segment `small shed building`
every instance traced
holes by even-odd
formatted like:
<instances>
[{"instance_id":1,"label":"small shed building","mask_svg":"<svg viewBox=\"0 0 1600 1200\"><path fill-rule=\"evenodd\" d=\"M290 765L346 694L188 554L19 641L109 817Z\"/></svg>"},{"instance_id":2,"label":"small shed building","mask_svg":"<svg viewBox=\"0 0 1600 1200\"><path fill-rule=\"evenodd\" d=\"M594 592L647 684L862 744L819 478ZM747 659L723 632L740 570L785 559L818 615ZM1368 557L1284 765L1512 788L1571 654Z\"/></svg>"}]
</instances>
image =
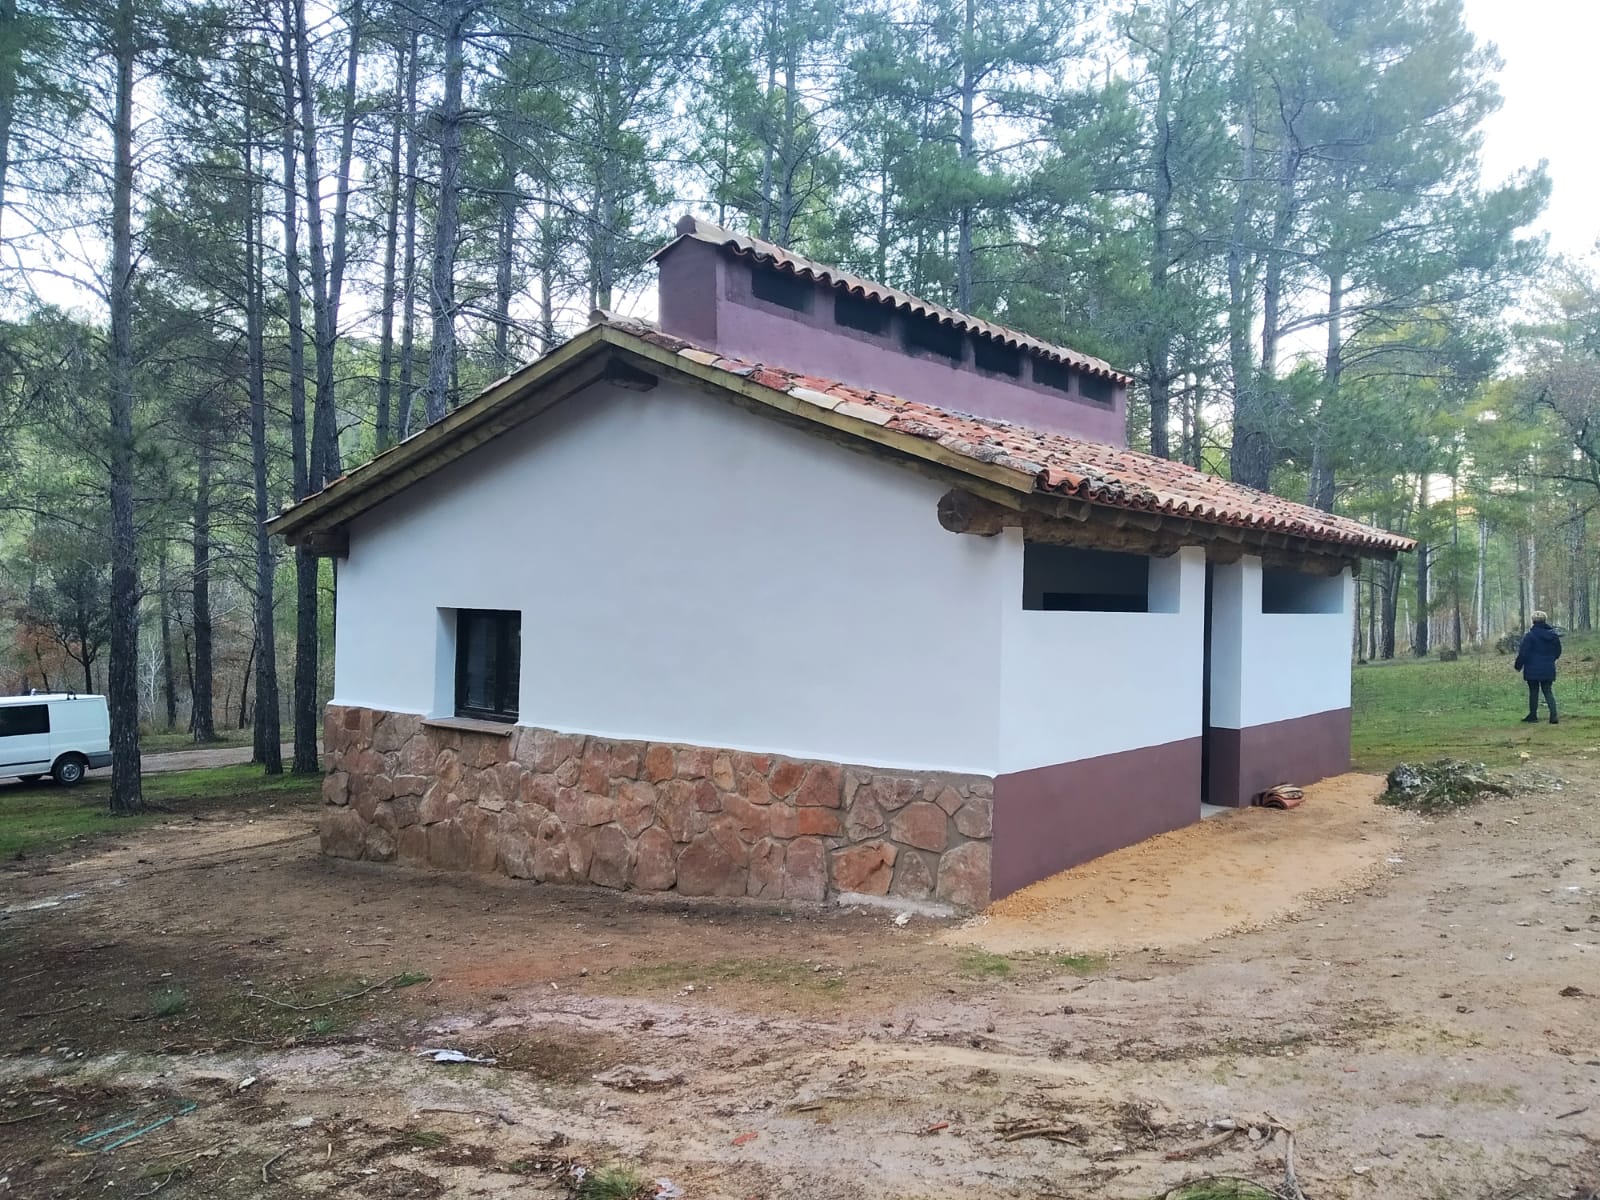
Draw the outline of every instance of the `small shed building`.
<instances>
[{"instance_id":1,"label":"small shed building","mask_svg":"<svg viewBox=\"0 0 1600 1200\"><path fill-rule=\"evenodd\" d=\"M338 559L336 676L327 722L323 848L330 854L636 889L818 900L836 893L889 894L974 908L1061 869L1201 818L1202 802L1238 806L1279 781L1307 783L1348 768L1354 563L1409 549L1407 539L1126 448L1126 375L1098 361L686 217L659 261L659 326L599 312L588 329L274 520L273 530Z\"/></svg>"}]
</instances>

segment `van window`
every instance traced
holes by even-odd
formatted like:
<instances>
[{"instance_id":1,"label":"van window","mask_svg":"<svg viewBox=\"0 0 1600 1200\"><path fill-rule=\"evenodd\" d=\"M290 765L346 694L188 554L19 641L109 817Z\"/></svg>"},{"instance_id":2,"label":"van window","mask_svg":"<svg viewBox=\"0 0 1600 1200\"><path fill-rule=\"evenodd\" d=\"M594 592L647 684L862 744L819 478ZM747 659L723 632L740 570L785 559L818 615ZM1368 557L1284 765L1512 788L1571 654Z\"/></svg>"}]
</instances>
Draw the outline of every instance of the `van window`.
<instances>
[{"instance_id":1,"label":"van window","mask_svg":"<svg viewBox=\"0 0 1600 1200\"><path fill-rule=\"evenodd\" d=\"M46 734L50 732L49 708L47 704L0 706L0 737Z\"/></svg>"}]
</instances>

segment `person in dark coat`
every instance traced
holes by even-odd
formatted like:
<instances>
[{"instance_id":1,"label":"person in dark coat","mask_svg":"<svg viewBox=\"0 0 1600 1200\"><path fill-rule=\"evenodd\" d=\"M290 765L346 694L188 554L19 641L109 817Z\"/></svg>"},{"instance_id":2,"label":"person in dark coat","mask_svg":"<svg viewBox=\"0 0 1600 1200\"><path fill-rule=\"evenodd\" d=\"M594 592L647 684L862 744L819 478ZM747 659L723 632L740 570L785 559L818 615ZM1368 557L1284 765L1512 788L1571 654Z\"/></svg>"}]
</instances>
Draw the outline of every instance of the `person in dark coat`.
<instances>
[{"instance_id":1,"label":"person in dark coat","mask_svg":"<svg viewBox=\"0 0 1600 1200\"><path fill-rule=\"evenodd\" d=\"M1557 673L1556 662L1562 654L1561 638L1549 624L1547 614L1542 611L1534 611L1532 628L1523 636L1513 668L1522 671L1529 692L1529 711L1523 723L1538 722L1538 699L1541 689L1548 709L1550 724L1559 723L1552 685Z\"/></svg>"}]
</instances>

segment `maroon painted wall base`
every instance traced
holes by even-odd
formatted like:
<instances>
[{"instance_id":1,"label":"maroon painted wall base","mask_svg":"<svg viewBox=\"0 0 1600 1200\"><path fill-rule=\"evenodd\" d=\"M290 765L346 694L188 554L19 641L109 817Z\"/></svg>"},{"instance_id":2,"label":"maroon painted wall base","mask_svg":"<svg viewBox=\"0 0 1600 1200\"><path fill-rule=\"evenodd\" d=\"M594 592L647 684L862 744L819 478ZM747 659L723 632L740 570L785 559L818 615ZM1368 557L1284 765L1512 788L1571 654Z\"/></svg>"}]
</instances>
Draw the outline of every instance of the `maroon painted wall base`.
<instances>
[{"instance_id":1,"label":"maroon painted wall base","mask_svg":"<svg viewBox=\"0 0 1600 1200\"><path fill-rule=\"evenodd\" d=\"M1210 746L1208 800L1216 805L1249 806L1257 794L1281 782L1305 785L1348 771L1350 763L1351 709L1341 709L1240 729L1214 728L1209 731Z\"/></svg>"},{"instance_id":2,"label":"maroon painted wall base","mask_svg":"<svg viewBox=\"0 0 1600 1200\"><path fill-rule=\"evenodd\" d=\"M1201 740L1197 738L998 776L995 780L992 846L992 898L998 899L1040 879L1141 840L1192 823L1200 818Z\"/></svg>"}]
</instances>

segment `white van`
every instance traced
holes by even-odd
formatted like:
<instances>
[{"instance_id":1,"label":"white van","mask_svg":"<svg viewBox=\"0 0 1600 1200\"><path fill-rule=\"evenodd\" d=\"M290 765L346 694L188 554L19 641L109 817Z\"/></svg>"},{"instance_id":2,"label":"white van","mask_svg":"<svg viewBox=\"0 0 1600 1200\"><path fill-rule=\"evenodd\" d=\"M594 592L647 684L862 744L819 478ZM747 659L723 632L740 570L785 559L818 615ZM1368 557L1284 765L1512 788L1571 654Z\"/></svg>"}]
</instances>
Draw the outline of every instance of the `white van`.
<instances>
[{"instance_id":1,"label":"white van","mask_svg":"<svg viewBox=\"0 0 1600 1200\"><path fill-rule=\"evenodd\" d=\"M0 777L14 776L30 783L50 773L59 785L70 786L80 783L90 768L105 767L111 762L108 708L104 697L67 694L0 697Z\"/></svg>"}]
</instances>

